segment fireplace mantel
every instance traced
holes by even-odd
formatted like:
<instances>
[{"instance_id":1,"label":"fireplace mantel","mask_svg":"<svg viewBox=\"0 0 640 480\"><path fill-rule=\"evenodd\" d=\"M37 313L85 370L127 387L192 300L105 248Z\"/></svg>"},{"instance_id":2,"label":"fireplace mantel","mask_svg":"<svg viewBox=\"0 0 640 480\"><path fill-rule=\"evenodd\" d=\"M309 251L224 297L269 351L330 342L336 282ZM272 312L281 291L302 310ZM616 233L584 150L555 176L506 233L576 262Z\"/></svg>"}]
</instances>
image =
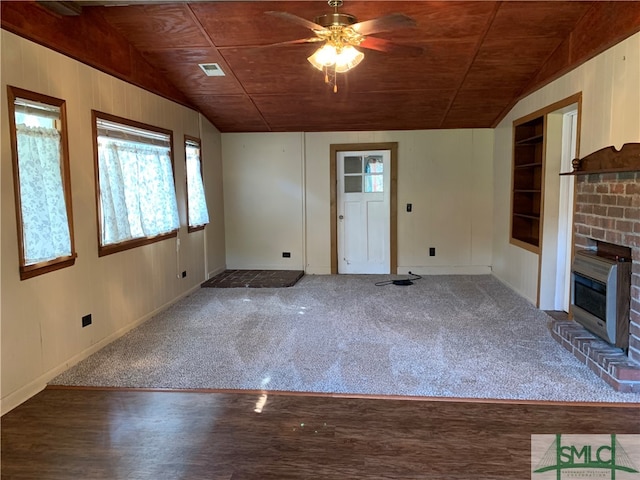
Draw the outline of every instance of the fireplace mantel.
<instances>
[{"instance_id":1,"label":"fireplace mantel","mask_svg":"<svg viewBox=\"0 0 640 480\"><path fill-rule=\"evenodd\" d=\"M573 172L562 173L559 175L580 175L604 173L633 172L640 171L640 143L627 143L619 150L612 146L606 147L590 154L580 159L572 160Z\"/></svg>"}]
</instances>

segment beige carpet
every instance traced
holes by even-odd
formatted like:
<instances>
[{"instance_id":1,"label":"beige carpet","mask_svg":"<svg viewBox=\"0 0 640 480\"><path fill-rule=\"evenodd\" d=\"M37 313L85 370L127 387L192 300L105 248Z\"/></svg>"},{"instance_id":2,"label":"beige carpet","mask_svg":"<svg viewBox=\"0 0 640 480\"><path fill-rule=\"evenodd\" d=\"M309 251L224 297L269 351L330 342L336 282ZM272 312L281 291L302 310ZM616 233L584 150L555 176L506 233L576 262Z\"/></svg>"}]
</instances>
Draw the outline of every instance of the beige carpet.
<instances>
[{"instance_id":1,"label":"beige carpet","mask_svg":"<svg viewBox=\"0 0 640 480\"><path fill-rule=\"evenodd\" d=\"M549 317L491 276L427 276L409 286L374 286L386 276L305 276L293 287L281 289L201 289L51 381L63 385L168 388L256 389L361 394L544 400L640 402L640 394L622 394L613 390L552 339L547 327Z\"/></svg>"}]
</instances>

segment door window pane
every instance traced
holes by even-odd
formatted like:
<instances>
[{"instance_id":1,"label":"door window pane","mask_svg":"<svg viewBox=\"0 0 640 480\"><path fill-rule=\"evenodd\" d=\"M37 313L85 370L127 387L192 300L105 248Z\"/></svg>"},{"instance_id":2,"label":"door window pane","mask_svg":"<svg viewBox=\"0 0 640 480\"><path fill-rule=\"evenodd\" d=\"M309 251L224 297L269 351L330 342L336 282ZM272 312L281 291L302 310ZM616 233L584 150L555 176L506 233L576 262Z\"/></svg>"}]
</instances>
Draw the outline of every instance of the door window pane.
<instances>
[{"instance_id":1,"label":"door window pane","mask_svg":"<svg viewBox=\"0 0 640 480\"><path fill-rule=\"evenodd\" d=\"M358 156L346 156L344 159L344 174L357 174L362 173L362 157Z\"/></svg>"},{"instance_id":2,"label":"door window pane","mask_svg":"<svg viewBox=\"0 0 640 480\"><path fill-rule=\"evenodd\" d=\"M344 183L345 193L358 193L362 192L362 175L353 175L351 176L345 176Z\"/></svg>"},{"instance_id":3,"label":"door window pane","mask_svg":"<svg viewBox=\"0 0 640 480\"><path fill-rule=\"evenodd\" d=\"M379 193L384 192L384 185L383 174L384 166L382 156L377 155L375 156L370 156L366 157L365 176L365 193Z\"/></svg>"},{"instance_id":4,"label":"door window pane","mask_svg":"<svg viewBox=\"0 0 640 480\"><path fill-rule=\"evenodd\" d=\"M377 174L373 175L365 175L365 193L379 193L384 192L383 174Z\"/></svg>"},{"instance_id":5,"label":"door window pane","mask_svg":"<svg viewBox=\"0 0 640 480\"><path fill-rule=\"evenodd\" d=\"M375 156L370 156L366 157L366 164L365 173L383 173L383 160L381 155L377 155Z\"/></svg>"}]
</instances>

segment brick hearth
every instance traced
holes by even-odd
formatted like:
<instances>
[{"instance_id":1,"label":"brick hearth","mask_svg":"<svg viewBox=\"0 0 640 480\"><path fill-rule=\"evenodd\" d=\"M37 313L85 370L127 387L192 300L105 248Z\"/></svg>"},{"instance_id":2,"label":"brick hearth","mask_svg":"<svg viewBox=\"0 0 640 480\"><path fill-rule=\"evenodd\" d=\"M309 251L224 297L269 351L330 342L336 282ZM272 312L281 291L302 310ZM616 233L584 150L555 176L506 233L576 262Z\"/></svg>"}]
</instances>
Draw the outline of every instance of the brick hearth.
<instances>
[{"instance_id":1,"label":"brick hearth","mask_svg":"<svg viewBox=\"0 0 640 480\"><path fill-rule=\"evenodd\" d=\"M624 172L620 173L598 173L578 175L576 185L576 206L574 220L575 248L595 248L596 240L632 248L632 266L630 316L630 331L628 355L613 347L589 332L576 322L552 320L550 326L553 337L602 378L619 391L640 392L640 172Z\"/></svg>"},{"instance_id":2,"label":"brick hearth","mask_svg":"<svg viewBox=\"0 0 640 480\"><path fill-rule=\"evenodd\" d=\"M640 393L640 365L634 362L618 348L611 346L603 340L589 332L577 322L565 320L551 319L549 325L552 337L583 363L587 365L593 372L618 391Z\"/></svg>"}]
</instances>

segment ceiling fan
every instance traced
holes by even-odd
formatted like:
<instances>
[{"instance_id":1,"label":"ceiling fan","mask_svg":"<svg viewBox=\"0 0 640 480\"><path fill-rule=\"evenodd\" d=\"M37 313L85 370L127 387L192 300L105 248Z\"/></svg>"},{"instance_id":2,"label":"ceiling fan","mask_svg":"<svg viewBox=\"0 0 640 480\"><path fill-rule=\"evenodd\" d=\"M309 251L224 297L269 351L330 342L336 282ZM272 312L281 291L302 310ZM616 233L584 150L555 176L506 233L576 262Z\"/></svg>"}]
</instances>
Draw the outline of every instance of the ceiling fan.
<instances>
[{"instance_id":1,"label":"ceiling fan","mask_svg":"<svg viewBox=\"0 0 640 480\"><path fill-rule=\"evenodd\" d=\"M416 26L416 22L412 18L400 13L396 13L370 20L360 22L351 14L338 12L338 8L342 6L344 0L328 0L328 5L334 8L334 12L317 16L313 22L287 12L275 11L268 11L264 13L296 23L312 30L315 36L308 38L293 40L270 45L281 45L323 42L322 46L312 55L307 60L316 68L324 72L325 76L325 83L333 84L333 92L337 92L336 74L347 72L359 64L364 58L364 53L355 47L385 52L391 52L409 55L417 55L422 53L422 48L408 45L400 45L384 39L370 36L372 34L403 28Z\"/></svg>"}]
</instances>

